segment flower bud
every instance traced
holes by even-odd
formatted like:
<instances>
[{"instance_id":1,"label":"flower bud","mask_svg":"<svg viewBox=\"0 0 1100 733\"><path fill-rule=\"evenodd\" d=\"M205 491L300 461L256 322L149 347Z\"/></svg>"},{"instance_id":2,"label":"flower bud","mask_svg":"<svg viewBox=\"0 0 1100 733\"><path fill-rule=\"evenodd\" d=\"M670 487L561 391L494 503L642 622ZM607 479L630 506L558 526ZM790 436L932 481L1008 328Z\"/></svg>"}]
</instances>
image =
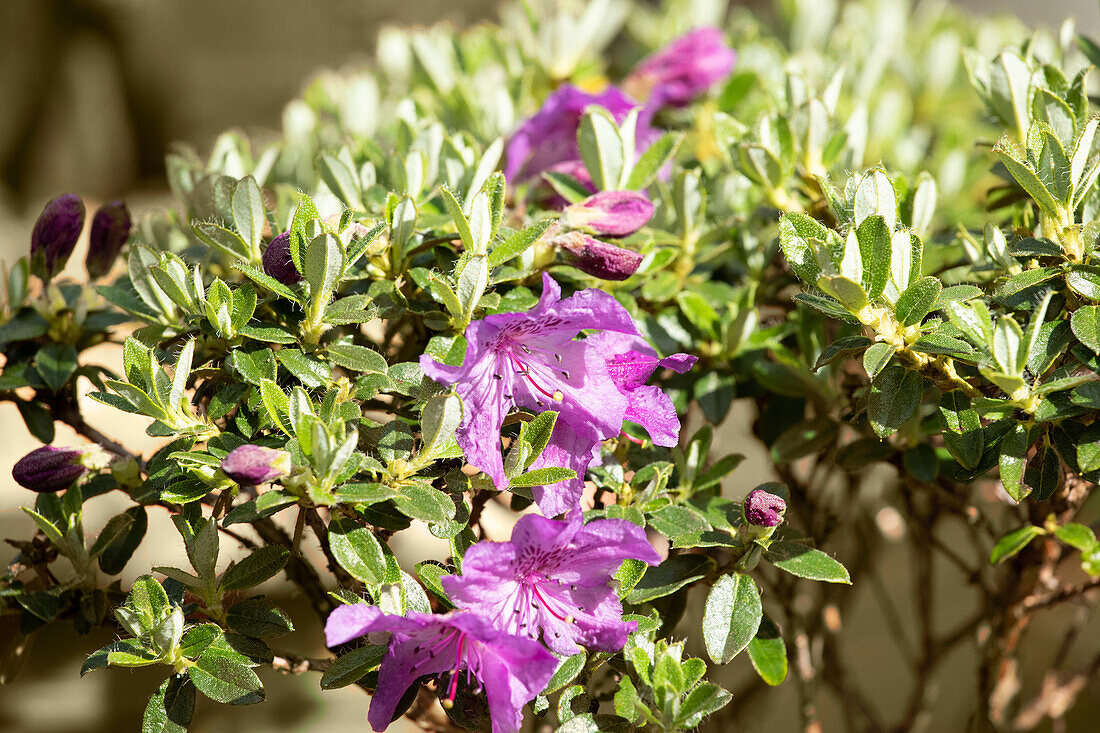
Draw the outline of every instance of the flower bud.
<instances>
[{"instance_id":1,"label":"flower bud","mask_svg":"<svg viewBox=\"0 0 1100 733\"><path fill-rule=\"evenodd\" d=\"M220 463L221 470L232 480L242 486L253 486L273 481L289 473L291 466L291 455L286 451L268 448L247 443L231 451Z\"/></svg>"},{"instance_id":2,"label":"flower bud","mask_svg":"<svg viewBox=\"0 0 1100 733\"><path fill-rule=\"evenodd\" d=\"M686 34L642 60L631 72L624 84L628 92L639 98L648 98L651 105L679 107L685 106L716 83L728 77L734 65L736 54L726 43L723 33L715 28L700 28Z\"/></svg>"},{"instance_id":3,"label":"flower bud","mask_svg":"<svg viewBox=\"0 0 1100 733\"><path fill-rule=\"evenodd\" d=\"M634 233L648 222L654 213L654 206L645 194L637 191L604 191L594 194L581 202L567 207L563 213L562 220L565 225L572 228L587 228L598 235L617 237L624 237Z\"/></svg>"},{"instance_id":4,"label":"flower bud","mask_svg":"<svg viewBox=\"0 0 1100 733\"><path fill-rule=\"evenodd\" d=\"M743 503L744 518L747 525L772 528L781 523L786 507L784 499L779 496L770 493L763 489L758 488L748 494Z\"/></svg>"},{"instance_id":5,"label":"flower bud","mask_svg":"<svg viewBox=\"0 0 1100 733\"><path fill-rule=\"evenodd\" d=\"M636 272L643 258L641 254L632 250L595 239L578 231L570 231L554 239L554 243L569 253L571 264L586 273L600 279L618 281L625 280Z\"/></svg>"},{"instance_id":6,"label":"flower bud","mask_svg":"<svg viewBox=\"0 0 1100 733\"><path fill-rule=\"evenodd\" d=\"M289 244L290 238L289 232L284 232L273 239L264 252L262 258L263 269L269 276L286 285L294 285L302 281L303 277L296 267L291 257Z\"/></svg>"},{"instance_id":7,"label":"flower bud","mask_svg":"<svg viewBox=\"0 0 1100 733\"><path fill-rule=\"evenodd\" d=\"M13 467L12 474L15 481L23 487L39 493L53 493L69 488L78 479L86 473L87 469L81 461L85 453L81 449L50 446L42 446L23 456Z\"/></svg>"},{"instance_id":8,"label":"flower bud","mask_svg":"<svg viewBox=\"0 0 1100 733\"><path fill-rule=\"evenodd\" d=\"M44 281L48 281L64 267L76 244L83 228L85 213L85 209L80 197L75 194L64 194L48 202L37 220L32 233L30 250L32 272Z\"/></svg>"},{"instance_id":9,"label":"flower bud","mask_svg":"<svg viewBox=\"0 0 1100 733\"><path fill-rule=\"evenodd\" d=\"M93 279L101 278L109 272L131 231L132 220L126 205L121 199L102 204L96 212L91 225L88 250L85 262L89 275Z\"/></svg>"}]
</instances>

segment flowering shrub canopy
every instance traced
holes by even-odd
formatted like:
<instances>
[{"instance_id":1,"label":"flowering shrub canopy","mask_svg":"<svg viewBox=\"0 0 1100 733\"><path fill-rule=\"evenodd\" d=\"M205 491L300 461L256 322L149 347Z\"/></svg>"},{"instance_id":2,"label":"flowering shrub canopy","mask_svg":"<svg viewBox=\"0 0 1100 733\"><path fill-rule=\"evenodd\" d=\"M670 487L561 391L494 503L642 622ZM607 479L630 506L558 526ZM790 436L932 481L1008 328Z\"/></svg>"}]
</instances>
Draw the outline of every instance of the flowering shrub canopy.
<instances>
[{"instance_id":1,"label":"flowering shrub canopy","mask_svg":"<svg viewBox=\"0 0 1100 733\"><path fill-rule=\"evenodd\" d=\"M29 525L0 584L0 669L54 624L108 628L117 639L87 657L82 674L110 666L147 667L163 682L144 710L143 731L177 733L189 727L198 695L235 706L261 702L269 673L318 671L323 690L356 684L373 695L367 720L378 731L406 713L425 729L515 731L532 719L561 731L731 729L753 697L723 667L749 669L768 686L798 685L802 728L821 729L821 710L841 709L851 728L909 730L941 713L929 705L943 659L966 659L977 688L973 720L1021 728L1063 715L1097 669L1060 653L1041 688L1017 674L1034 613L1071 600L1088 602L1100 576L1100 550L1086 500L1100 470L1100 192L1100 161L1086 59L1100 64L1100 47L1065 26L1058 41L1011 23L891 0L778 3L779 31L717 3L546 0L506 6L497 25L383 31L370 68L323 73L287 106L281 136L266 146L226 132L205 159L181 144L166 156L175 210L134 215L115 201L92 216L86 265L94 289L59 277L84 228L84 201L68 193L46 204L22 259L3 272L0 398L15 403L28 431L43 444L13 466ZM898 706L868 702L864 677L846 668L868 631L851 606L870 596L901 653L884 655L909 700ZM143 455L86 417L88 400L141 417L161 447ZM139 553L152 517L170 516L188 562L154 565ZM328 650L306 658L282 650L280 636L324 627ZM127 508L86 533L83 502L113 491ZM275 592L285 580L307 600L316 618L290 618ZM118 344L123 369L102 367L91 346ZM1093 643L1070 623L1059 649ZM902 554L913 573L884 572L881 562ZM438 560L422 553L427 532L446 549ZM60 445L57 421L75 430L80 445Z\"/></svg>"}]
</instances>

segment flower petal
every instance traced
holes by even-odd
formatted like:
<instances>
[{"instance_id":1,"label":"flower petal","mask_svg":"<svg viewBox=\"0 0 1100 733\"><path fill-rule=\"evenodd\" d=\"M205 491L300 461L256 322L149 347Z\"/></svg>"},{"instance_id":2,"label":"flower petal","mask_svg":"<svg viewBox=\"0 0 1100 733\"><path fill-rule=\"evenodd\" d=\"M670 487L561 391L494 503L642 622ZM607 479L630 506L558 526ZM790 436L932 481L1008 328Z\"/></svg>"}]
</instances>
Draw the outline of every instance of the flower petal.
<instances>
[{"instance_id":1,"label":"flower petal","mask_svg":"<svg viewBox=\"0 0 1100 733\"><path fill-rule=\"evenodd\" d=\"M629 391L629 404L624 419L638 424L645 428L656 445L667 447L675 446L678 441L681 424L670 397L655 386L644 385Z\"/></svg>"}]
</instances>

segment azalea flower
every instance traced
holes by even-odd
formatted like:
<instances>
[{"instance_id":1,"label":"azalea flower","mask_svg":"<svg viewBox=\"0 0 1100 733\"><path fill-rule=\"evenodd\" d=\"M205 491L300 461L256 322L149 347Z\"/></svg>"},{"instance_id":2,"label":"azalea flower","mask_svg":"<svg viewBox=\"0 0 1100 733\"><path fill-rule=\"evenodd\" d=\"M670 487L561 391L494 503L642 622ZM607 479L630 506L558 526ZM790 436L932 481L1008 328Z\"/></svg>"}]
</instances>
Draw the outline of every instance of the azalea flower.
<instances>
[{"instance_id":1,"label":"azalea flower","mask_svg":"<svg viewBox=\"0 0 1100 733\"><path fill-rule=\"evenodd\" d=\"M658 368L667 368L681 374L686 372L698 361L696 356L680 353L662 359L642 338L627 334L600 332L589 337L587 341L597 349L606 362L610 376L620 392L629 399L624 419L638 424L645 428L656 445L668 447L676 445L680 430L680 420L669 396L655 386L644 384Z\"/></svg>"},{"instance_id":2,"label":"azalea flower","mask_svg":"<svg viewBox=\"0 0 1100 733\"><path fill-rule=\"evenodd\" d=\"M464 419L455 436L468 461L491 477L498 489L507 489L499 433L507 414L516 407L538 412L553 410L559 413L550 442L531 468L558 466L574 469L578 477L549 486L531 489L542 513L553 517L576 507L583 490L583 475L598 454L602 441L620 434L624 418L646 426L658 445L675 445L680 424L670 400L657 389L639 385L662 364L682 371L694 363L694 357L679 354L661 362L644 342L629 312L608 293L588 288L562 300L559 285L545 272L540 303L528 312L496 314L470 324L466 330L467 350L462 366L442 365L426 354L419 360L426 375L444 384L455 386L466 407ZM627 340L578 339L581 330L594 329L634 337Z\"/></svg>"},{"instance_id":3,"label":"azalea flower","mask_svg":"<svg viewBox=\"0 0 1100 733\"><path fill-rule=\"evenodd\" d=\"M610 584L613 574L625 558L639 559L652 565L660 562L660 557L648 541L642 528L626 520L602 519L583 524L581 512L574 510L565 521L528 514L517 522L509 542L479 542L468 549L463 561L461 576L445 576L441 581L453 602L491 619L498 628L513 634L541 640L554 652L564 655L576 654L583 647L609 652L619 651L637 624L622 621L622 605Z\"/></svg>"},{"instance_id":4,"label":"azalea flower","mask_svg":"<svg viewBox=\"0 0 1100 733\"><path fill-rule=\"evenodd\" d=\"M554 410L560 413L550 442L533 467L561 466L577 470L577 479L557 485L561 490L538 487L532 489L542 511L550 516L562 513L576 505L583 489L583 472L598 453L600 441L619 434L629 401L612 380L605 361L589 341L575 338L585 329L602 329L640 336L631 315L610 294L591 288L562 299L558 283L544 273L544 289L539 303L529 312L496 314L470 324L466 330L467 352L462 366L441 365L425 354L420 361L426 375L444 384L454 384L465 405L465 418L455 435L469 462L489 475L500 490L508 487L500 444L500 431L506 415L517 407L539 412Z\"/></svg>"},{"instance_id":5,"label":"azalea flower","mask_svg":"<svg viewBox=\"0 0 1100 733\"><path fill-rule=\"evenodd\" d=\"M482 617L462 611L439 615L410 612L405 617L386 615L377 607L364 604L338 606L328 617L325 628L327 643L331 648L372 632L391 632L388 649L382 660L378 677L378 687L371 700L367 721L376 732L385 730L398 712L397 706L406 691L422 676L439 675L440 690L446 685L445 708L454 704L460 673L465 670L468 682L472 676L484 690L488 701L493 733L513 733L520 730L523 720L522 708L545 688L557 667L558 661L537 642L496 629Z\"/></svg>"},{"instance_id":6,"label":"azalea flower","mask_svg":"<svg viewBox=\"0 0 1100 733\"><path fill-rule=\"evenodd\" d=\"M624 83L624 87L640 98L648 98L648 106L661 106L684 107L715 84L728 77L736 61L736 53L727 44L723 33L715 28L700 28L683 35L644 59L636 65Z\"/></svg>"},{"instance_id":7,"label":"azalea flower","mask_svg":"<svg viewBox=\"0 0 1100 733\"><path fill-rule=\"evenodd\" d=\"M581 157L576 138L581 118L588 107L595 105L605 108L620 125L631 110L642 105L615 86L609 86L600 94L591 94L567 84L560 87L547 98L539 111L521 125L508 142L506 153L505 177L512 184L537 176L549 169L574 170ZM638 152L644 151L655 139L657 132L650 127L651 110L643 109L639 114L635 138Z\"/></svg>"}]
</instances>

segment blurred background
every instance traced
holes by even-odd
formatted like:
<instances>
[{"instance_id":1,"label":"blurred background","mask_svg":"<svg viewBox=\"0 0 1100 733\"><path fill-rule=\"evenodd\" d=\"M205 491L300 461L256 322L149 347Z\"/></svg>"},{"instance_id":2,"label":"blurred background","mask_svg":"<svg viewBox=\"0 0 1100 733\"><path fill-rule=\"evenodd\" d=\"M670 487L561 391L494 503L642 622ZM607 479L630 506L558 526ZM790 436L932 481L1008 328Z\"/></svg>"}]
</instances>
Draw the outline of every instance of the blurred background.
<instances>
[{"instance_id":1,"label":"blurred background","mask_svg":"<svg viewBox=\"0 0 1100 733\"><path fill-rule=\"evenodd\" d=\"M470 23L493 15L497 0L2 0L0 27L0 223L0 259L11 261L26 252L33 222L46 200L64 191L81 193L90 211L102 200L124 196L137 211L166 201L162 156L170 142L183 140L206 152L218 133L232 127L257 135L280 128L283 107L317 71L371 56L378 28L388 24ZM0 688L0 733L92 733L138 729L145 698L162 680L161 672L111 670L80 679L76 673L84 654L111 640L109 633L82 639L60 624L42 639L16 684ZM254 710L199 703L192 731L297 731L351 728L365 730L366 697L353 687L321 695L314 677L296 678L266 674L268 702ZM0 407L0 538L29 536L34 528L18 508L24 497L11 481L6 467L35 445L10 402ZM1028 22L1057 28L1067 16L1074 16L1082 33L1100 36L1100 13L1096 0L956 0L975 11L1014 12ZM778 731L796 730L795 693L790 685L731 705L739 724ZM964 730L973 680L954 678L950 670L972 670L969 659L948 664L933 730ZM865 681L889 707L893 650L882 631L868 627L865 641L851 651L867 660ZM144 435L145 422L98 405L89 405L89 420L117 435L133 435L132 448L147 451L158 443ZM285 649L306 655L324 652L311 646L321 636L306 606L293 598L278 598L303 627L286 640ZM770 477L767 457L753 454L734 476L748 488ZM744 438L751 410L733 410L745 424L725 426L724 436L736 449L752 453ZM89 529L95 532L118 508L105 496L90 504ZM166 517L154 518L150 536L165 532L160 548L179 545ZM166 563L158 548L155 563L148 541L132 564L135 568ZM1096 730L1094 711L1081 710L1069 730ZM743 657L722 671L734 682L752 673ZM59 429L57 444L79 442L70 432ZM13 549L0 545L0 562L10 559ZM117 361L115 354L104 352L105 365ZM767 9L771 0L744 3ZM867 624L882 623L878 617L867 615ZM859 616L844 623L860 625ZM79 250L71 262L84 260Z\"/></svg>"}]
</instances>

